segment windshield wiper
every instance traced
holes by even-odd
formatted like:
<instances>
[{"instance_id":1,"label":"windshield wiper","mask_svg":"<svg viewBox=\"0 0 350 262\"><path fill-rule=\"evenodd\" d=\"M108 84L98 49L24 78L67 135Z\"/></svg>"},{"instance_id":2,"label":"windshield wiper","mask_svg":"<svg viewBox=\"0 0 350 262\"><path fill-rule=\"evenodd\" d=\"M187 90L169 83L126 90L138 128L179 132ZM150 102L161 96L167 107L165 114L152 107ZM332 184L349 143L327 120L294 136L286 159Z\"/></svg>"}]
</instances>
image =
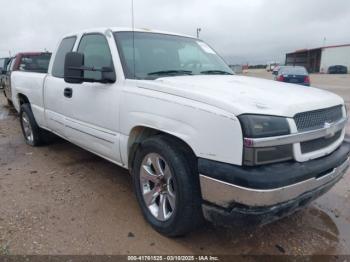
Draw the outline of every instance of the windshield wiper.
<instances>
[{"instance_id":1,"label":"windshield wiper","mask_svg":"<svg viewBox=\"0 0 350 262\"><path fill-rule=\"evenodd\" d=\"M159 71L148 73L148 75L177 75L191 75L192 73L192 71L186 70L162 70L164 71Z\"/></svg>"},{"instance_id":2,"label":"windshield wiper","mask_svg":"<svg viewBox=\"0 0 350 262\"><path fill-rule=\"evenodd\" d=\"M202 74L206 74L221 75L234 75L231 73L226 71L218 70L209 70L200 72Z\"/></svg>"}]
</instances>

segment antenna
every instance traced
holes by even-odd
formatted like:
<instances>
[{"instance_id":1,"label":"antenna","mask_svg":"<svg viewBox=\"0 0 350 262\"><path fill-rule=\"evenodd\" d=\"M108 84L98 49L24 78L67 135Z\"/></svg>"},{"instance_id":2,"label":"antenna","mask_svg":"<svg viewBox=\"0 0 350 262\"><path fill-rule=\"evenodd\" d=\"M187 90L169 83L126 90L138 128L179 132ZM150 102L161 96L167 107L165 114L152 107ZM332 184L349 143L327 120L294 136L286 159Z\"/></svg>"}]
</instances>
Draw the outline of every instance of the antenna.
<instances>
[{"instance_id":1,"label":"antenna","mask_svg":"<svg viewBox=\"0 0 350 262\"><path fill-rule=\"evenodd\" d=\"M134 0L131 0L131 10L132 26L132 36L133 40L132 38L133 46L133 77L135 80L136 76L136 72L135 57L135 28L134 11Z\"/></svg>"},{"instance_id":2,"label":"antenna","mask_svg":"<svg viewBox=\"0 0 350 262\"><path fill-rule=\"evenodd\" d=\"M196 33L198 40L200 36L200 32L203 30L201 28L197 28L196 31L197 35Z\"/></svg>"}]
</instances>

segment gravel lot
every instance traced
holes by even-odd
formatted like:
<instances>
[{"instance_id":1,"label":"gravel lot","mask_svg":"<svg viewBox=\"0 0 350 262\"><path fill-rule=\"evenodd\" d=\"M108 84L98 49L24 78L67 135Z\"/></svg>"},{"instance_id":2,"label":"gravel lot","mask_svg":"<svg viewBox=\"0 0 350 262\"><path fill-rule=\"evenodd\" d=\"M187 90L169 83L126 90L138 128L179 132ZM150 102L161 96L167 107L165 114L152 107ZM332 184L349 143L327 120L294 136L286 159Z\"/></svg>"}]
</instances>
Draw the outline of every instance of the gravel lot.
<instances>
[{"instance_id":1,"label":"gravel lot","mask_svg":"<svg viewBox=\"0 0 350 262\"><path fill-rule=\"evenodd\" d=\"M270 225L261 228L249 229L215 227L207 223L202 229L184 238L170 239L163 237L151 229L143 219L132 190L131 180L128 172L70 143L60 140L49 146L34 148L28 146L24 143L16 114L13 109L7 106L4 98L1 93L0 98L0 254L153 254L311 254L350 254L350 175L348 174L327 194L299 213ZM350 106L350 76L312 75L311 80L317 87L329 89L343 96ZM263 70L250 71L247 75L268 78L272 76Z\"/></svg>"}]
</instances>

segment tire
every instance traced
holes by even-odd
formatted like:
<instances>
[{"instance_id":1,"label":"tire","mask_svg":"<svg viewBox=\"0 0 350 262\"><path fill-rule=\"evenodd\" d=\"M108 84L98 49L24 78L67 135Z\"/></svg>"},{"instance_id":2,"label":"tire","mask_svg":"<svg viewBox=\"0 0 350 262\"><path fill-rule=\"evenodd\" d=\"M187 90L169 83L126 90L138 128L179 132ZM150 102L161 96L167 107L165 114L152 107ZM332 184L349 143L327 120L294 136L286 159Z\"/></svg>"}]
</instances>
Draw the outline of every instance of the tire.
<instances>
[{"instance_id":1,"label":"tire","mask_svg":"<svg viewBox=\"0 0 350 262\"><path fill-rule=\"evenodd\" d=\"M20 115L19 113L21 127L23 135L27 144L36 147L34 146L39 146L45 143L47 139L45 138L46 134L47 131L44 130L39 127L36 122L30 106L29 104L22 104L20 108Z\"/></svg>"},{"instance_id":2,"label":"tire","mask_svg":"<svg viewBox=\"0 0 350 262\"><path fill-rule=\"evenodd\" d=\"M7 102L8 106L14 107L13 106L13 102L9 99L7 97Z\"/></svg>"},{"instance_id":3,"label":"tire","mask_svg":"<svg viewBox=\"0 0 350 262\"><path fill-rule=\"evenodd\" d=\"M4 90L3 93L7 101L7 103L9 106L13 106L13 104L11 100L6 96L6 92Z\"/></svg>"},{"instance_id":4,"label":"tire","mask_svg":"<svg viewBox=\"0 0 350 262\"><path fill-rule=\"evenodd\" d=\"M168 237L175 237L187 234L203 223L203 218L201 204L201 196L197 168L196 159L193 155L186 147L176 140L170 137L158 135L144 141L139 147L136 153L132 170L133 184L137 199L145 219L156 231ZM145 170L154 174L159 174L154 166L154 163L160 163L159 166L165 176L151 176ZM157 182L152 182L149 177L153 180L157 177ZM163 187L155 183L163 183ZM146 198L152 195L157 197ZM159 206L165 207L161 210ZM163 182L159 180L163 177ZM160 193L160 189L165 191ZM153 199L151 201L145 199Z\"/></svg>"}]
</instances>

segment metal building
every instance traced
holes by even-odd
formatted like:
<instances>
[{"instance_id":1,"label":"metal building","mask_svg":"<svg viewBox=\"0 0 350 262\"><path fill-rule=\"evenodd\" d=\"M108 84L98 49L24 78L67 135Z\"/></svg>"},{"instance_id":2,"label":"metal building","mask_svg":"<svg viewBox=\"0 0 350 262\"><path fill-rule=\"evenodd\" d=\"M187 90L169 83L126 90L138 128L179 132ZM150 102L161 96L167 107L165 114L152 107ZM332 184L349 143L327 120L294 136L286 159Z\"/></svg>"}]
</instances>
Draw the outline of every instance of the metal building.
<instances>
[{"instance_id":1,"label":"metal building","mask_svg":"<svg viewBox=\"0 0 350 262\"><path fill-rule=\"evenodd\" d=\"M316 48L312 49L308 49L298 50L294 52L286 54L286 65L300 66L304 66L311 73L327 73L330 66L336 65L340 65L347 66L350 72L350 43L345 45L329 46Z\"/></svg>"}]
</instances>

